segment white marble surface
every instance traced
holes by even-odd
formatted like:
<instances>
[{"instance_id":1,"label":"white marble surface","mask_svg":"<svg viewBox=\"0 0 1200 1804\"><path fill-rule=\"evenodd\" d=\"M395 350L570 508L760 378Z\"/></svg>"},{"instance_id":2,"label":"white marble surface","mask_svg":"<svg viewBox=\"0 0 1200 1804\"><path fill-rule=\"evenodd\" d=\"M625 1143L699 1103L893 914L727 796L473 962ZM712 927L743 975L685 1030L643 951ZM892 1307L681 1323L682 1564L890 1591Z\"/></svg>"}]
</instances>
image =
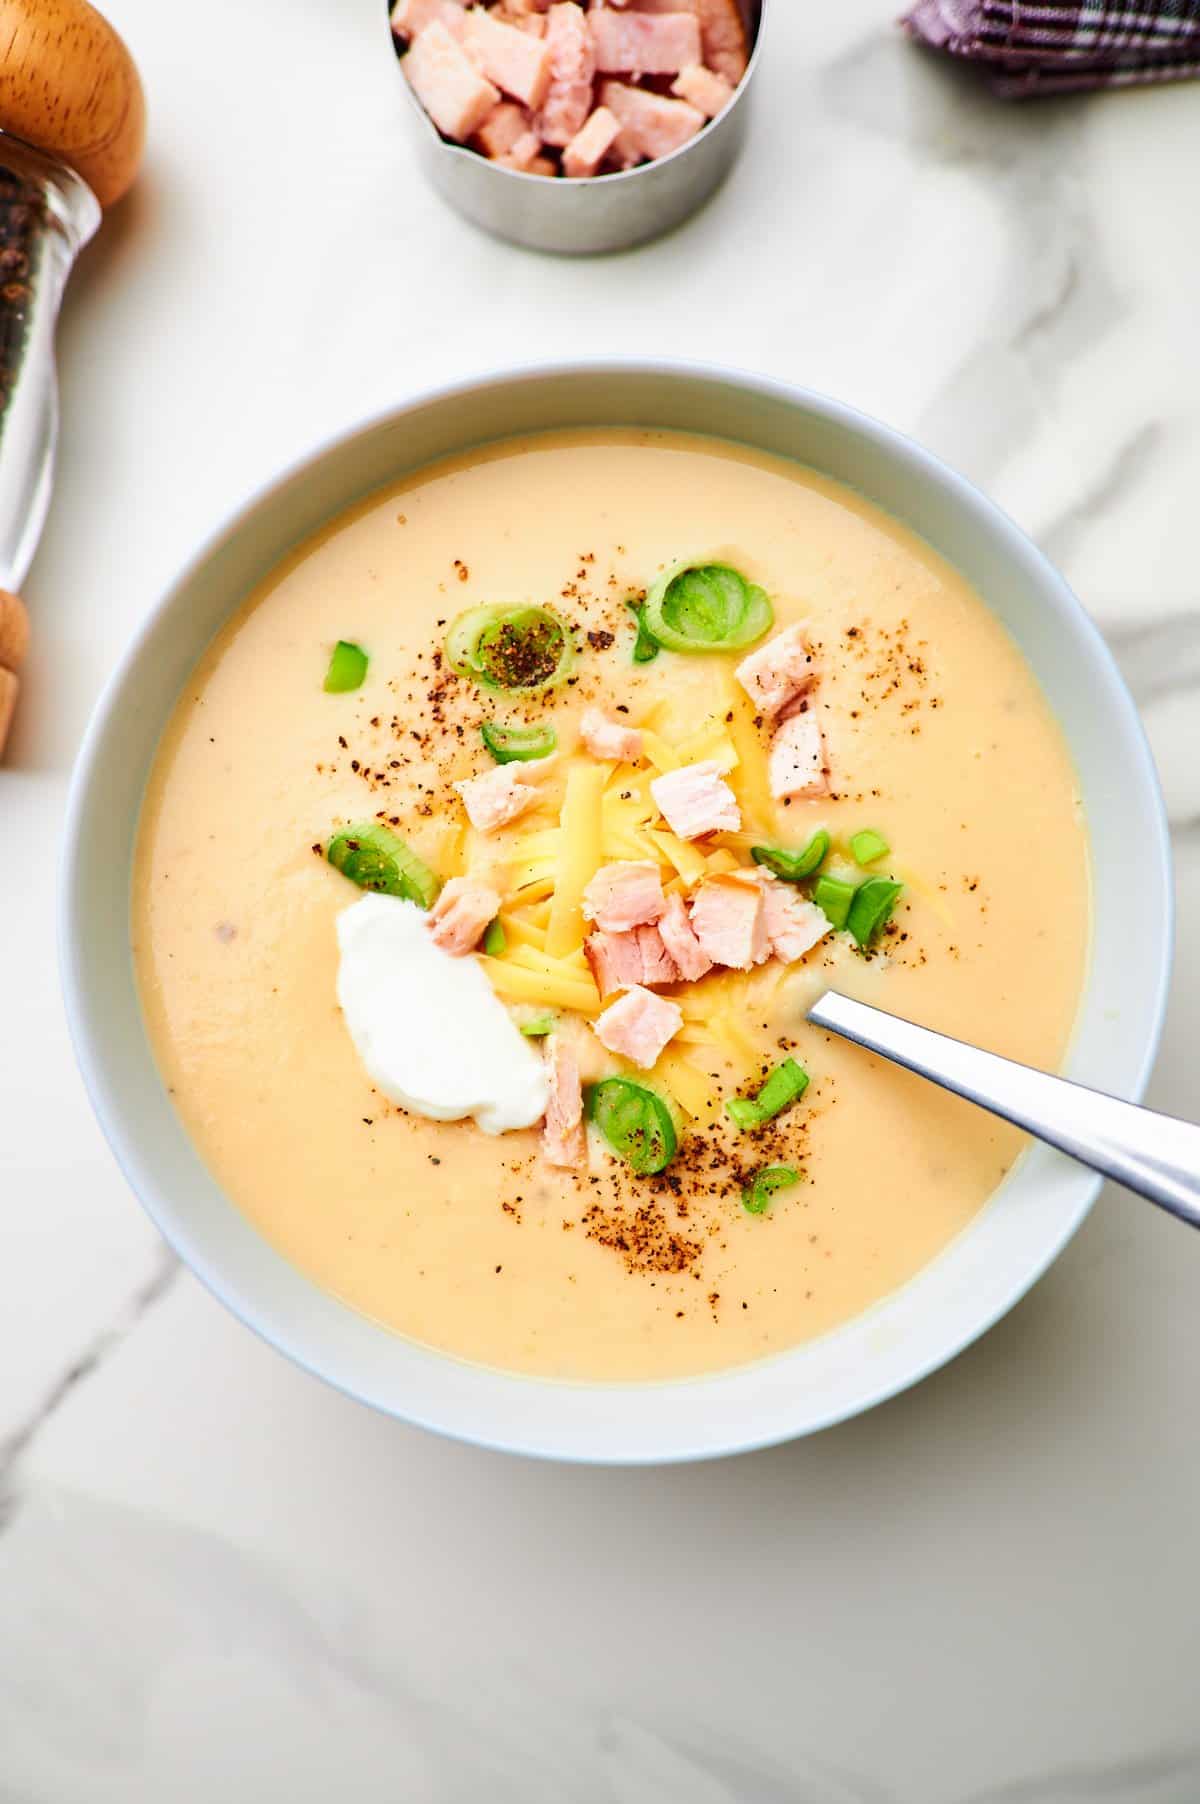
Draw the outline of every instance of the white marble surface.
<instances>
[{"instance_id":1,"label":"white marble surface","mask_svg":"<svg viewBox=\"0 0 1200 1804\"><path fill-rule=\"evenodd\" d=\"M1152 1100L1198 1116L1200 954L1188 930L1200 907L1200 582L1197 572L1200 86L1007 112L900 42L887 0L775 0L757 124L741 170L709 211L666 244L586 266L537 259L478 237L415 184L406 165L380 0L212 0L187 16L154 0L109 0L147 78L154 124L145 180L77 270L60 338L65 426L55 503L28 591L39 633L12 760L1 776L0 923L6 1002L0 1060L0 1799L5 1804L298 1804L335 1799L544 1804L955 1804L1076 1800L1192 1804L1200 1797L1197 1571L1200 1244L1143 1206L1110 1192L1052 1274L986 1341L909 1396L810 1442L714 1467L631 1473L544 1468L456 1447L378 1419L295 1371L234 1323L164 1253L100 1142L71 1060L53 970L54 865L66 777L89 707L123 644L183 557L252 484L330 431L444 376L559 353L647 350L741 362L827 389L919 435L990 489L1056 555L1107 632L1143 707L1175 824L1183 930L1173 1008Z\"/></svg>"}]
</instances>

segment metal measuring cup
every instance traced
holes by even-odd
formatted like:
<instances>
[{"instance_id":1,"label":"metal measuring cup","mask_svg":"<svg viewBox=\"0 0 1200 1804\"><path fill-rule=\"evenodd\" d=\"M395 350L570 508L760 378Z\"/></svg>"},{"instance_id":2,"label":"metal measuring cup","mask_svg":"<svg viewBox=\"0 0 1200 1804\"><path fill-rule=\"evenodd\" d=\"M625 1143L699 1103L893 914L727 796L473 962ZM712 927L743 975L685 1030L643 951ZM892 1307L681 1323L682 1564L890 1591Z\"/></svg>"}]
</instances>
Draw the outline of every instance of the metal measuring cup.
<instances>
[{"instance_id":1,"label":"metal measuring cup","mask_svg":"<svg viewBox=\"0 0 1200 1804\"><path fill-rule=\"evenodd\" d=\"M509 169L441 136L403 75L403 57L397 63L406 102L404 114L412 145L428 181L451 206L487 232L531 249L568 254L589 254L626 249L663 234L683 222L713 195L734 165L745 138L753 85L761 56L765 0L738 0L750 48L748 67L728 106L696 136L673 154L627 171L579 179L553 178Z\"/></svg>"}]
</instances>

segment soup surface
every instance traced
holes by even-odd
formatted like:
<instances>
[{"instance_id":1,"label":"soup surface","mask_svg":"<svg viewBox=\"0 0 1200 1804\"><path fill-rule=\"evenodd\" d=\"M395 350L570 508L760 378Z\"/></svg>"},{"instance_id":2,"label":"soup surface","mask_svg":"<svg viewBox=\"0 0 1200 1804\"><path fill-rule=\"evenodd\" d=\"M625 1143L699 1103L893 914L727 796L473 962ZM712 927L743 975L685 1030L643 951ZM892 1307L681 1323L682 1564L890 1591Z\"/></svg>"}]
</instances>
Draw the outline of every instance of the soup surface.
<instances>
[{"instance_id":1,"label":"soup surface","mask_svg":"<svg viewBox=\"0 0 1200 1804\"><path fill-rule=\"evenodd\" d=\"M1056 1067L1067 1044L1084 974L1089 913L1086 835L1069 754L1029 668L979 597L926 544L850 492L807 471L717 442L635 430L510 441L410 477L311 539L249 598L194 671L161 744L145 801L133 885L133 943L147 1026L164 1079L200 1154L234 1202L287 1258L342 1300L401 1333L476 1362L555 1377L650 1381L732 1366L797 1344L864 1311L932 1259L989 1199L1021 1148L1009 1128L805 1024L804 1004L829 985L1035 1065ZM592 1127L582 1170L547 1166L536 1127L489 1137L471 1121L431 1121L389 1102L369 1079L338 1004L338 917L360 894L323 854L339 826L382 815L442 878L503 860L507 947L483 966L521 1019L547 1007L573 1036L588 1080L629 1069L568 1006L590 979L578 946L558 965L543 956L547 919L569 855L555 833L583 709L597 705L622 723L649 725L661 765L713 756L741 800L742 830L692 843L708 870L748 865L751 842L800 849L820 826L833 837L826 871L859 884L849 840L871 828L890 849L869 867L905 885L889 922L866 949L839 932L793 963L714 973L678 990L685 1025L644 1080L671 1098L681 1145L660 1175L636 1177ZM771 595L776 631L803 620L820 674L811 705L824 733L830 794L772 803L764 777L769 728L734 681L735 656L669 653L635 664L629 598L678 562L730 564ZM547 605L569 624L578 650L571 682L520 704L452 674L440 652L448 626L465 608L498 601ZM535 813L487 836L468 828L453 782L493 768L478 731L484 718L554 725L559 744ZM654 767L604 770L605 852L629 857L664 823L644 804ZM723 1106L789 1056L810 1075L808 1091L758 1132L737 1129ZM345 694L322 689L332 644L341 639L370 653L365 682ZM742 1195L762 1166L782 1162L800 1175L752 1215Z\"/></svg>"}]
</instances>

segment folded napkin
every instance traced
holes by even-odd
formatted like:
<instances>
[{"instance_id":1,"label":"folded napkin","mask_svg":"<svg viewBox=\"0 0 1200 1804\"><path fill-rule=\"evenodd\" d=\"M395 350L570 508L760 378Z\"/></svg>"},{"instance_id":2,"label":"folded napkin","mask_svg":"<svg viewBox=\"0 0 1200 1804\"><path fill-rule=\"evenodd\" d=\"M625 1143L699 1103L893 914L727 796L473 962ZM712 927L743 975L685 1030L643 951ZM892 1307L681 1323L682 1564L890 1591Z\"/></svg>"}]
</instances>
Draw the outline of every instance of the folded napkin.
<instances>
[{"instance_id":1,"label":"folded napkin","mask_svg":"<svg viewBox=\"0 0 1200 1804\"><path fill-rule=\"evenodd\" d=\"M901 22L914 37L937 49L985 67L992 90L1011 98L1200 77L1200 0L959 0L919 0Z\"/></svg>"}]
</instances>

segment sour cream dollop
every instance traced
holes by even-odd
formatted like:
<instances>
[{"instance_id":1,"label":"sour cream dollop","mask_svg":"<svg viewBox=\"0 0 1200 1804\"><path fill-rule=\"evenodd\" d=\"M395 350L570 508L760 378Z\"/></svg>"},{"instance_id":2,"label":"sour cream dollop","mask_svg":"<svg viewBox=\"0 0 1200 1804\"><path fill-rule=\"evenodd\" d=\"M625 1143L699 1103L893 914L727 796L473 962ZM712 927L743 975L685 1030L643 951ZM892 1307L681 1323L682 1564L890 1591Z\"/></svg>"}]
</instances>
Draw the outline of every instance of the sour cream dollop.
<instances>
[{"instance_id":1,"label":"sour cream dollop","mask_svg":"<svg viewBox=\"0 0 1200 1804\"><path fill-rule=\"evenodd\" d=\"M518 1030L474 957L453 957L431 940L424 913L416 904L400 898L370 894L342 911L337 922L340 960L337 984L338 1000L360 1059L377 1088L395 1103L434 1120L473 1118L483 1131L494 1135L535 1124L546 1111L548 1087L544 1062Z\"/></svg>"}]
</instances>

